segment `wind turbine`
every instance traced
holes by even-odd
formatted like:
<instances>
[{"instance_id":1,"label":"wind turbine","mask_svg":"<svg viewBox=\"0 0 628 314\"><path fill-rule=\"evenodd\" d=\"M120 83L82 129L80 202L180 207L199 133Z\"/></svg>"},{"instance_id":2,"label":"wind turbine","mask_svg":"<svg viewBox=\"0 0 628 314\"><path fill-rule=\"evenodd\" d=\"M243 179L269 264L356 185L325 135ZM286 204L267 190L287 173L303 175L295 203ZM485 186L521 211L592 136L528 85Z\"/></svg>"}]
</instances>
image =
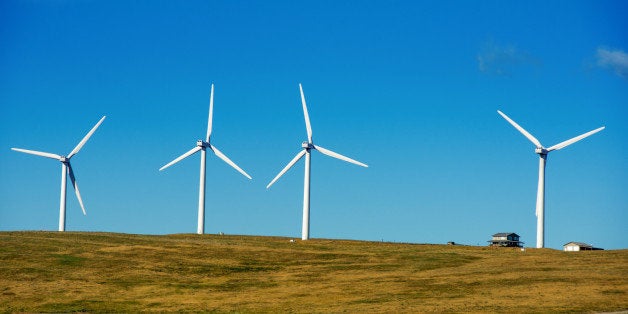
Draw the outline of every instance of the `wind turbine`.
<instances>
[{"instance_id":1,"label":"wind turbine","mask_svg":"<svg viewBox=\"0 0 628 314\"><path fill-rule=\"evenodd\" d=\"M545 195L545 167L548 153L552 151L561 149L598 132L604 129L604 126L562 142L548 148L545 148L537 139L515 122L499 110L497 111L500 115L527 138L536 146L535 153L540 155L539 166L539 172L536 207L537 225L537 248L544 248L544 217L545 213L544 209Z\"/></svg>"},{"instance_id":2,"label":"wind turbine","mask_svg":"<svg viewBox=\"0 0 628 314\"><path fill-rule=\"evenodd\" d=\"M29 150L18 148L11 148L12 150L33 155L55 159L61 162L62 169L61 178L60 210L59 225L59 231L65 231L66 196L67 181L66 176L69 176L81 208L84 215L86 215L85 209L79 190L72 167L71 168L70 159L79 152L84 145L89 139L107 116L103 116L97 123L77 145L67 156L63 156L51 153Z\"/></svg>"},{"instance_id":3,"label":"wind turbine","mask_svg":"<svg viewBox=\"0 0 628 314\"><path fill-rule=\"evenodd\" d=\"M209 113L208 122L208 126L205 140L197 140L196 147L183 154L159 169L161 171L173 165L191 155L199 151L201 152L200 170L199 193L198 216L198 221L197 234L204 234L205 195L206 169L206 149L209 149L217 156L249 179L253 179L246 172L239 167L218 149L214 145L210 144L210 138L212 131L213 105L214 86L212 83L211 87Z\"/></svg>"},{"instance_id":4,"label":"wind turbine","mask_svg":"<svg viewBox=\"0 0 628 314\"><path fill-rule=\"evenodd\" d=\"M302 240L309 240L309 219L310 213L309 209L310 203L310 172L311 158L310 154L311 150L317 150L326 155L332 157L351 163L364 167L368 167L367 165L317 145L313 145L312 135L312 131L303 91L301 84L299 84L302 104L304 114L308 140L301 143L302 150L279 172L279 173L267 186L267 190L271 186L298 161L305 155L304 193L303 204L302 237Z\"/></svg>"}]
</instances>

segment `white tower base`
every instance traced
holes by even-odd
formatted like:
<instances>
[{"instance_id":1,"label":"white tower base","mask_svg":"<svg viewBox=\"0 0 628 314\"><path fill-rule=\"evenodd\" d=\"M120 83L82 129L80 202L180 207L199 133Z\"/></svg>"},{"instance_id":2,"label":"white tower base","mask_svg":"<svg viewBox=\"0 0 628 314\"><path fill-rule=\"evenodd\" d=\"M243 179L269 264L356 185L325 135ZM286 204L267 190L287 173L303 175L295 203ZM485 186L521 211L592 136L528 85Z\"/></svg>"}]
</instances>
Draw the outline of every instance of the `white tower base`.
<instances>
[{"instance_id":1,"label":"white tower base","mask_svg":"<svg viewBox=\"0 0 628 314\"><path fill-rule=\"evenodd\" d=\"M199 189L199 193L198 216L198 221L197 234L204 234L204 225L205 217L204 219L205 207L205 195L206 175L206 170L205 172L206 165L206 148L202 146L201 153L200 170Z\"/></svg>"},{"instance_id":2,"label":"white tower base","mask_svg":"<svg viewBox=\"0 0 628 314\"><path fill-rule=\"evenodd\" d=\"M305 156L305 164L304 187L303 209L302 232L302 240L309 240L309 229L310 207L310 175L311 157L310 150L307 148Z\"/></svg>"},{"instance_id":3,"label":"white tower base","mask_svg":"<svg viewBox=\"0 0 628 314\"><path fill-rule=\"evenodd\" d=\"M67 164L62 162L62 174L61 183L60 206L59 227L59 231L61 232L65 231L65 225L66 205L66 197L67 183L66 179L67 173Z\"/></svg>"},{"instance_id":4,"label":"white tower base","mask_svg":"<svg viewBox=\"0 0 628 314\"><path fill-rule=\"evenodd\" d=\"M537 239L536 248L544 248L544 193L545 173L545 169L547 154L539 154L540 157L539 162L539 174L537 196L536 210L537 222Z\"/></svg>"}]
</instances>

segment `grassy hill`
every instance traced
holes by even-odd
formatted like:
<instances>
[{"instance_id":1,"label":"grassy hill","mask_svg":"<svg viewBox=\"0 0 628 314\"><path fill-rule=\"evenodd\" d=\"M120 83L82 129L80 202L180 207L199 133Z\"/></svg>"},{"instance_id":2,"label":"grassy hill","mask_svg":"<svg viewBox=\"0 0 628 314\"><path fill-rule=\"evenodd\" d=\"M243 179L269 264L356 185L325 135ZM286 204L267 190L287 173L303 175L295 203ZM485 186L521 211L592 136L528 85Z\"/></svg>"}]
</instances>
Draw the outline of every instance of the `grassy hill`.
<instances>
[{"instance_id":1,"label":"grassy hill","mask_svg":"<svg viewBox=\"0 0 628 314\"><path fill-rule=\"evenodd\" d=\"M579 312L628 310L628 250L580 252L565 252L547 249L529 249L525 252L513 249L459 246L402 244L358 241L316 240L290 242L288 238L241 236L197 235L178 235L156 236L101 233L0 232L0 309L13 312L79 312L197 311L236 312L487 312Z\"/></svg>"}]
</instances>

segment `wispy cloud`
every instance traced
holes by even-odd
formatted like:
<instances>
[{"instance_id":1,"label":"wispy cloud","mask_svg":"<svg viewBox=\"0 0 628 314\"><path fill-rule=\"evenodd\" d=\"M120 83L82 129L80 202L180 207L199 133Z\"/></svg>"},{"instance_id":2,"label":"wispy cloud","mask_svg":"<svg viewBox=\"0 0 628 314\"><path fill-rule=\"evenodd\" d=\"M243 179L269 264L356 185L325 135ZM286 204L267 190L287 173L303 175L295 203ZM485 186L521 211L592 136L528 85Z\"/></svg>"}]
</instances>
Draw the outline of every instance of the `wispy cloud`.
<instances>
[{"instance_id":1,"label":"wispy cloud","mask_svg":"<svg viewBox=\"0 0 628 314\"><path fill-rule=\"evenodd\" d=\"M504 46L495 44L495 43L491 41L484 45L477 57L479 71L488 74L503 76L511 76L513 71L517 68L523 66L540 66L541 62L526 51L521 50L512 45L508 45Z\"/></svg>"},{"instance_id":2,"label":"wispy cloud","mask_svg":"<svg viewBox=\"0 0 628 314\"><path fill-rule=\"evenodd\" d=\"M621 50L614 50L601 47L597 49L597 65L604 68L609 68L613 70L617 75L623 78L628 79L628 54Z\"/></svg>"}]
</instances>

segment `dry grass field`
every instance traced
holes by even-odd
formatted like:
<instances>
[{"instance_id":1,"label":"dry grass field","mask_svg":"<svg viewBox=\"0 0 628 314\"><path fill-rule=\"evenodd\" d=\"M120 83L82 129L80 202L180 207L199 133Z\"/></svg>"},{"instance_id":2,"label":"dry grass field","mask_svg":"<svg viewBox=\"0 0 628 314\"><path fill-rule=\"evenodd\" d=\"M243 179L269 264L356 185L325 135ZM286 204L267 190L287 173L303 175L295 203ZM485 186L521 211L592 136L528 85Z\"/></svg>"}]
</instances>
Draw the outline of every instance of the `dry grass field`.
<instances>
[{"instance_id":1,"label":"dry grass field","mask_svg":"<svg viewBox=\"0 0 628 314\"><path fill-rule=\"evenodd\" d=\"M288 238L205 235L178 235L156 236L102 233L0 232L0 309L9 312L85 312L189 311L200 312L500 312L605 312L628 310L628 250L581 252L565 252L547 249L530 249L526 251L480 247L406 244L316 239L291 243Z\"/></svg>"}]
</instances>

